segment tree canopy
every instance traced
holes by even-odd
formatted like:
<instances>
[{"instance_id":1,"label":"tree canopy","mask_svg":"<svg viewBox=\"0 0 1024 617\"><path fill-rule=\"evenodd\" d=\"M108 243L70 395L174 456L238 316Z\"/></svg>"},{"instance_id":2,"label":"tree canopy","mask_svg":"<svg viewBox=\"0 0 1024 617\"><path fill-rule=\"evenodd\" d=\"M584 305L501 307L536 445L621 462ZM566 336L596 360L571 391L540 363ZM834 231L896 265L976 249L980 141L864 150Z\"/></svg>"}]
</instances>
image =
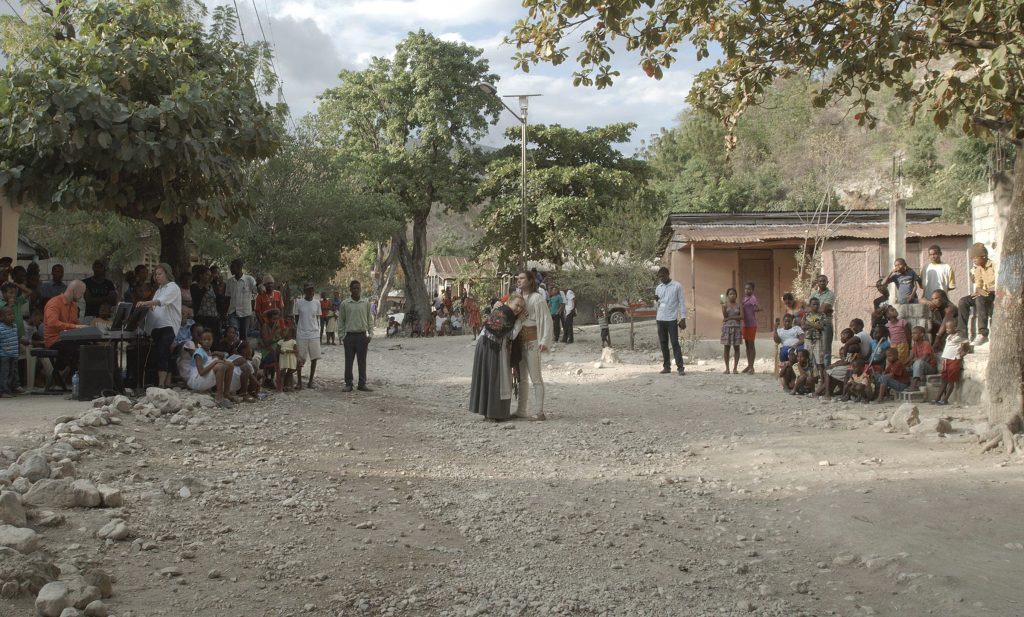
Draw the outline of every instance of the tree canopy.
<instances>
[{"instance_id":1,"label":"tree canopy","mask_svg":"<svg viewBox=\"0 0 1024 617\"><path fill-rule=\"evenodd\" d=\"M204 28L202 12L192 4L171 0L71 0L62 3L57 17L41 14L24 28L51 31L54 20L73 25L48 40L26 36L3 48L10 61L0 73L0 186L13 200L47 208L107 212L154 223L161 231L161 258L179 268L186 267L185 226L189 220L235 221L243 214L246 205L240 198L249 161L265 158L276 152L283 136L282 111L260 100L275 87L272 74L264 70L270 53L264 45L247 45L234 41L235 15L222 6L214 10L209 28Z\"/></svg>"},{"instance_id":2,"label":"tree canopy","mask_svg":"<svg viewBox=\"0 0 1024 617\"><path fill-rule=\"evenodd\" d=\"M796 74L819 78L813 102L818 108L840 98L847 100L858 124L874 129L880 116L875 104L880 90L890 88L896 99L907 104L914 119L927 119L942 129L954 122L964 133L1007 140L1016 150L1011 201L1001 242L993 341L987 379L991 416L1014 415L1008 426L1019 429L1024 421L1024 355L1017 342L1024 337L1024 210L1024 4L1016 0L862 0L795 2L788 0L683 0L672 2L653 0L524 0L529 15L516 23L510 39L519 49L514 62L524 70L539 62L562 63L570 58L566 36L579 35L584 45L577 55L576 84L609 87L619 73L613 69L614 43L621 40L627 49L636 53L645 72L656 79L675 63L683 45L693 48L698 60L719 56L712 66L697 75L687 100L723 122L728 146L736 145L736 125L745 110L762 102L766 92L778 78ZM1012 439L1004 439L1009 450L1014 448Z\"/></svg>"},{"instance_id":3,"label":"tree canopy","mask_svg":"<svg viewBox=\"0 0 1024 617\"><path fill-rule=\"evenodd\" d=\"M530 127L528 154L528 236L530 257L559 264L592 246L592 233L603 221L610 210L621 203L633 200L644 187L650 175L648 166L644 161L623 155L615 146L627 142L636 125L631 122L581 130L555 125L535 125ZM521 145L519 128L508 129L506 136L512 143L497 152L487 167L485 178L480 187L480 197L490 200L480 218L484 233L481 246L503 264L514 264L520 251L522 202L520 191L521 179Z\"/></svg>"},{"instance_id":4,"label":"tree canopy","mask_svg":"<svg viewBox=\"0 0 1024 617\"><path fill-rule=\"evenodd\" d=\"M483 165L482 155L474 144L485 135L489 125L495 123L501 110L501 101L476 87L478 83L497 83L481 50L462 43L444 41L423 31L411 33L397 45L393 58L374 58L363 71L342 71L339 75L341 84L322 93L319 108L319 129L325 143L334 144L361 161L375 191L393 196L402 209L402 218L412 225L411 240L404 224L395 232L392 241L405 276L406 294L408 305L424 314L429 313L429 299L424 284L427 250L427 221L435 205L454 210L464 209L474 200Z\"/></svg>"}]
</instances>

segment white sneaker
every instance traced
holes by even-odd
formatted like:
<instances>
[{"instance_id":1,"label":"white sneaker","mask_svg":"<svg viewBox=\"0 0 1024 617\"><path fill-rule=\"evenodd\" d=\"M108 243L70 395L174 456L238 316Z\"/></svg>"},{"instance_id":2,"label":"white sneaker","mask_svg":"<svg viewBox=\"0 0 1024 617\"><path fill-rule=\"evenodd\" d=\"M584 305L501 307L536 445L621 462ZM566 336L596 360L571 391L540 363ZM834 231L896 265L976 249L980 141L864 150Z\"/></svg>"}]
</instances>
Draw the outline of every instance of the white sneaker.
<instances>
[{"instance_id":1,"label":"white sneaker","mask_svg":"<svg viewBox=\"0 0 1024 617\"><path fill-rule=\"evenodd\" d=\"M989 342L987 337L983 335L977 335L973 341L971 341L971 345L975 347L985 345Z\"/></svg>"}]
</instances>

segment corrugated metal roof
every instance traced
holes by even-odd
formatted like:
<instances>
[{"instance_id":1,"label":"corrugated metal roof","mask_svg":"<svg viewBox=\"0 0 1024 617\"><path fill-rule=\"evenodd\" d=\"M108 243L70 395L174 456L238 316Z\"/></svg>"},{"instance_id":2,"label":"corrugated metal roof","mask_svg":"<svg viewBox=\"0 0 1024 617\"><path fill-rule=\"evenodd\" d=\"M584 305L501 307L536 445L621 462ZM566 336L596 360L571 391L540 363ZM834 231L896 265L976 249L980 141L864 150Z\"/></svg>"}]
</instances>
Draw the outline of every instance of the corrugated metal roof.
<instances>
[{"instance_id":1,"label":"corrugated metal roof","mask_svg":"<svg viewBox=\"0 0 1024 617\"><path fill-rule=\"evenodd\" d=\"M433 256L429 258L430 260L430 266L433 266L437 276L443 277L450 276L455 276L461 274L465 266L469 264L469 259L465 257L453 256Z\"/></svg>"},{"instance_id":2,"label":"corrugated metal roof","mask_svg":"<svg viewBox=\"0 0 1024 617\"><path fill-rule=\"evenodd\" d=\"M671 244L676 246L690 242L713 242L731 244L742 244L784 240L802 240L815 229L806 225L724 225L702 224L700 225L673 225L673 235ZM971 230L968 225L941 222L907 223L907 237L971 236ZM888 238L888 224L840 224L828 237L837 239L844 238L883 239Z\"/></svg>"}]
</instances>

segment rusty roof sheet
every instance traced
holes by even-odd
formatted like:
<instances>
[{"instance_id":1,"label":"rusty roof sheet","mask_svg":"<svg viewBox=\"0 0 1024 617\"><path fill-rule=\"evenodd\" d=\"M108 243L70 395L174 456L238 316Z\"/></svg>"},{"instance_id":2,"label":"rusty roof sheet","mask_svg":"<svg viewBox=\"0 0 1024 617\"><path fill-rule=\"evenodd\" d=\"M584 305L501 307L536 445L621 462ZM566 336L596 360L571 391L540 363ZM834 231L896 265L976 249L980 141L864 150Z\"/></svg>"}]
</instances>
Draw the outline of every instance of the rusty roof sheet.
<instances>
[{"instance_id":1,"label":"rusty roof sheet","mask_svg":"<svg viewBox=\"0 0 1024 617\"><path fill-rule=\"evenodd\" d=\"M804 225L673 225L672 245L678 245L692 242L705 243L746 244L782 240L802 240L814 228ZM925 223L907 223L907 238L923 237L958 236L971 236L971 230L968 225L940 222L929 222ZM888 224L840 224L828 237L837 239L844 238L883 239L888 238Z\"/></svg>"},{"instance_id":2,"label":"rusty roof sheet","mask_svg":"<svg viewBox=\"0 0 1024 617\"><path fill-rule=\"evenodd\" d=\"M431 266L432 264L437 274L437 275L443 278L450 276L454 277L463 273L464 267L469 264L469 259L465 257L455 256L433 256L429 258Z\"/></svg>"}]
</instances>

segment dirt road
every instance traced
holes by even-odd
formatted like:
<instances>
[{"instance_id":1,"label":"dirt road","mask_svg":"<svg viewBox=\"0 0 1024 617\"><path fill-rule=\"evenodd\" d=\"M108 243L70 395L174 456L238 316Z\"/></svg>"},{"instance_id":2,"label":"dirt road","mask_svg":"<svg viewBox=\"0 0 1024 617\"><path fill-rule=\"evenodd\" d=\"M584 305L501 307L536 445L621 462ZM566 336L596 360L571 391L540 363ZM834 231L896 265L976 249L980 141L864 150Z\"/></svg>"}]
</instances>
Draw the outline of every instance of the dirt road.
<instances>
[{"instance_id":1,"label":"dirt road","mask_svg":"<svg viewBox=\"0 0 1024 617\"><path fill-rule=\"evenodd\" d=\"M951 435L886 433L881 425L895 406L827 404L781 394L763 363L757 376L722 375L719 360L691 366L686 376L658 375L649 326L640 325L642 352L620 352L620 364L595 369L600 353L596 331L546 356L549 422L489 423L464 411L472 349L469 338L374 340L370 351L373 393L340 393L341 348L329 348L320 368L323 389L281 396L226 412L202 411L185 427L128 413L121 424L89 429L102 443L77 462L76 475L121 488L124 507L62 510L67 523L40 531L40 555L51 556L65 575L99 566L117 579L107 608L117 616L394 615L1022 615L1018 578L1024 564L1021 458L980 454L971 428L980 421L980 410L921 406L922 416L947 414L957 430ZM114 516L125 520L131 534L124 541L98 540L94 533ZM32 615L32 597L0 601L0 615ZM2 433L0 445L24 448L41 443L31 435ZM85 411L87 404L54 401L54 415ZM53 427L40 421L39 439Z\"/></svg>"}]
</instances>

